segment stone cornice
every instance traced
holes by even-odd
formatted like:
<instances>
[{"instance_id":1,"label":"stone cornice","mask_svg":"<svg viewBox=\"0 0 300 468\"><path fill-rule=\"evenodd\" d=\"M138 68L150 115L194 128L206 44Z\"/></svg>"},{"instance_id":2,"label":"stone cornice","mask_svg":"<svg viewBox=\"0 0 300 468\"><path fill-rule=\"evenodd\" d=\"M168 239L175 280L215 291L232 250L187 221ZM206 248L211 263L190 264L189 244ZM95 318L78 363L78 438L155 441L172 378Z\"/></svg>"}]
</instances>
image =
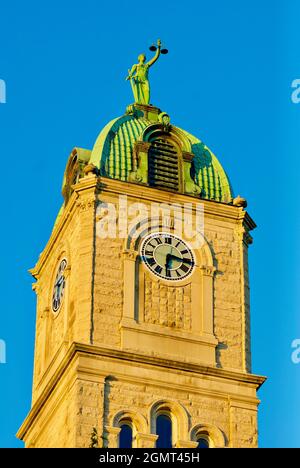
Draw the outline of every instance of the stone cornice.
<instances>
[{"instance_id":1,"label":"stone cornice","mask_svg":"<svg viewBox=\"0 0 300 468\"><path fill-rule=\"evenodd\" d=\"M81 352L125 361L129 361L157 367L162 367L200 374L225 379L232 380L253 385L258 389L265 381L267 377L252 374L248 374L232 370L227 370L219 368L179 361L172 359L168 359L121 350L109 348L104 348L92 345L88 345L76 343L72 345L74 348L74 352Z\"/></svg>"},{"instance_id":2,"label":"stone cornice","mask_svg":"<svg viewBox=\"0 0 300 468\"><path fill-rule=\"evenodd\" d=\"M239 384L254 386L257 391L266 379L265 377L241 372L196 364L151 356L110 348L104 348L87 344L73 343L69 348L61 362L45 388L34 404L27 417L18 431L17 437L22 440L29 429L33 421L38 415L42 407L49 396L64 373L74 365L74 359L81 355L93 357L102 357L124 362L140 364L170 369L183 372L197 374L213 378L217 378L229 380Z\"/></svg>"},{"instance_id":3,"label":"stone cornice","mask_svg":"<svg viewBox=\"0 0 300 468\"><path fill-rule=\"evenodd\" d=\"M249 230L255 229L256 225L248 213L240 207L236 207L222 202L218 202L197 197L190 195L165 191L151 187L144 186L134 183L126 182L108 178L100 177L99 179L101 192L111 193L119 195L121 193L130 197L138 198L140 201L145 200L161 203L167 203L174 204L178 203L182 204L187 203L204 203L204 212L210 216L237 222L241 220L245 222Z\"/></svg>"}]
</instances>

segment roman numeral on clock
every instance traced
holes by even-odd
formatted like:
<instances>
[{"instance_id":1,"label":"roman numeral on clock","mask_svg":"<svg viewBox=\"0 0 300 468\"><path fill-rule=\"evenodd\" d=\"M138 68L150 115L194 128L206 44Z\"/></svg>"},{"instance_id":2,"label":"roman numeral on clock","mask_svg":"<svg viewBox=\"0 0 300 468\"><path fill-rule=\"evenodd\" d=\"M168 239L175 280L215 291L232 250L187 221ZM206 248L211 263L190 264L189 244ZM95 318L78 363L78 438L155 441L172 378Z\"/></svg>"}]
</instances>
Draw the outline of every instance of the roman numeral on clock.
<instances>
[{"instance_id":1,"label":"roman numeral on clock","mask_svg":"<svg viewBox=\"0 0 300 468\"><path fill-rule=\"evenodd\" d=\"M185 273L187 273L189 271L189 267L187 265L183 264L182 264L179 269L180 270L184 272Z\"/></svg>"},{"instance_id":2,"label":"roman numeral on clock","mask_svg":"<svg viewBox=\"0 0 300 468\"><path fill-rule=\"evenodd\" d=\"M156 263L155 259L152 257L147 259L147 263L151 266L155 265Z\"/></svg>"}]
</instances>

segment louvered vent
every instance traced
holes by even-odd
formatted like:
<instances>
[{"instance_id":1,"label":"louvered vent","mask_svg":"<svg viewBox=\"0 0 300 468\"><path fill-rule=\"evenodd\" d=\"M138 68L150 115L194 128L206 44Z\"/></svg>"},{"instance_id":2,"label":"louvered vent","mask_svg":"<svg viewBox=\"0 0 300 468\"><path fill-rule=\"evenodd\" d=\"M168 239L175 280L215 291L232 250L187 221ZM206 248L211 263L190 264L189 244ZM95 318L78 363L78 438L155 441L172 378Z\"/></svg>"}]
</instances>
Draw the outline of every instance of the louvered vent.
<instances>
[{"instance_id":1,"label":"louvered vent","mask_svg":"<svg viewBox=\"0 0 300 468\"><path fill-rule=\"evenodd\" d=\"M148 167L149 171L149 182L150 186L177 191L179 190L179 180L178 153L174 144L169 140L162 138L157 138L151 142L151 145L149 151L149 163Z\"/></svg>"}]
</instances>

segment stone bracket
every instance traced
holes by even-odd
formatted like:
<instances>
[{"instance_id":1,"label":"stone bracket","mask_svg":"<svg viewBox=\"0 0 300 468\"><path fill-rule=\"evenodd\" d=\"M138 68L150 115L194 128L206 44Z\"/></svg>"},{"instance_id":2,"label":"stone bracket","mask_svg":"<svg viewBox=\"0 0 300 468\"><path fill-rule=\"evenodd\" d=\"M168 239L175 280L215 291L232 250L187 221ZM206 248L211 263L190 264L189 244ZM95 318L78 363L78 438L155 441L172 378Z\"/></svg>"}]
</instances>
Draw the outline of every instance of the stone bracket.
<instances>
[{"instance_id":1,"label":"stone bracket","mask_svg":"<svg viewBox=\"0 0 300 468\"><path fill-rule=\"evenodd\" d=\"M186 193L196 195L201 195L201 189L195 182L192 178L191 175L191 170L192 162L195 154L184 151L182 152L183 164L183 171L184 189L184 193Z\"/></svg>"},{"instance_id":2,"label":"stone bracket","mask_svg":"<svg viewBox=\"0 0 300 468\"><path fill-rule=\"evenodd\" d=\"M130 173L129 180L133 182L144 184L148 184L148 152L151 145L150 143L142 141L137 141L134 148L133 155L133 171Z\"/></svg>"}]
</instances>

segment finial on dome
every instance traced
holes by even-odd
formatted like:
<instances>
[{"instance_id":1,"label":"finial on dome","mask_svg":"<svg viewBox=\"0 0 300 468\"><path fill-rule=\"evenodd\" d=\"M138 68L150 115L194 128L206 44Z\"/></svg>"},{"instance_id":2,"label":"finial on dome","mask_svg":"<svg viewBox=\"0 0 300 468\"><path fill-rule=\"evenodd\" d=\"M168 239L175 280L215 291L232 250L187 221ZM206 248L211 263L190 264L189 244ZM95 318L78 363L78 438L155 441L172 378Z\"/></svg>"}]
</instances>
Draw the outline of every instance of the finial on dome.
<instances>
[{"instance_id":1,"label":"finial on dome","mask_svg":"<svg viewBox=\"0 0 300 468\"><path fill-rule=\"evenodd\" d=\"M246 208L247 206L247 201L244 197L243 199L239 194L237 197L233 199L233 204L234 206Z\"/></svg>"},{"instance_id":2,"label":"finial on dome","mask_svg":"<svg viewBox=\"0 0 300 468\"><path fill-rule=\"evenodd\" d=\"M146 58L145 54L140 54L138 57L138 64L134 64L130 70L128 70L128 75L125 80L130 80L131 85L134 97L135 103L139 104L150 105L150 86L148 77L149 69L158 59L160 55L168 53L168 49L161 49L161 42L159 38L157 41L157 46L153 45L149 47L151 51L155 51L155 55L150 61L146 62Z\"/></svg>"}]
</instances>

